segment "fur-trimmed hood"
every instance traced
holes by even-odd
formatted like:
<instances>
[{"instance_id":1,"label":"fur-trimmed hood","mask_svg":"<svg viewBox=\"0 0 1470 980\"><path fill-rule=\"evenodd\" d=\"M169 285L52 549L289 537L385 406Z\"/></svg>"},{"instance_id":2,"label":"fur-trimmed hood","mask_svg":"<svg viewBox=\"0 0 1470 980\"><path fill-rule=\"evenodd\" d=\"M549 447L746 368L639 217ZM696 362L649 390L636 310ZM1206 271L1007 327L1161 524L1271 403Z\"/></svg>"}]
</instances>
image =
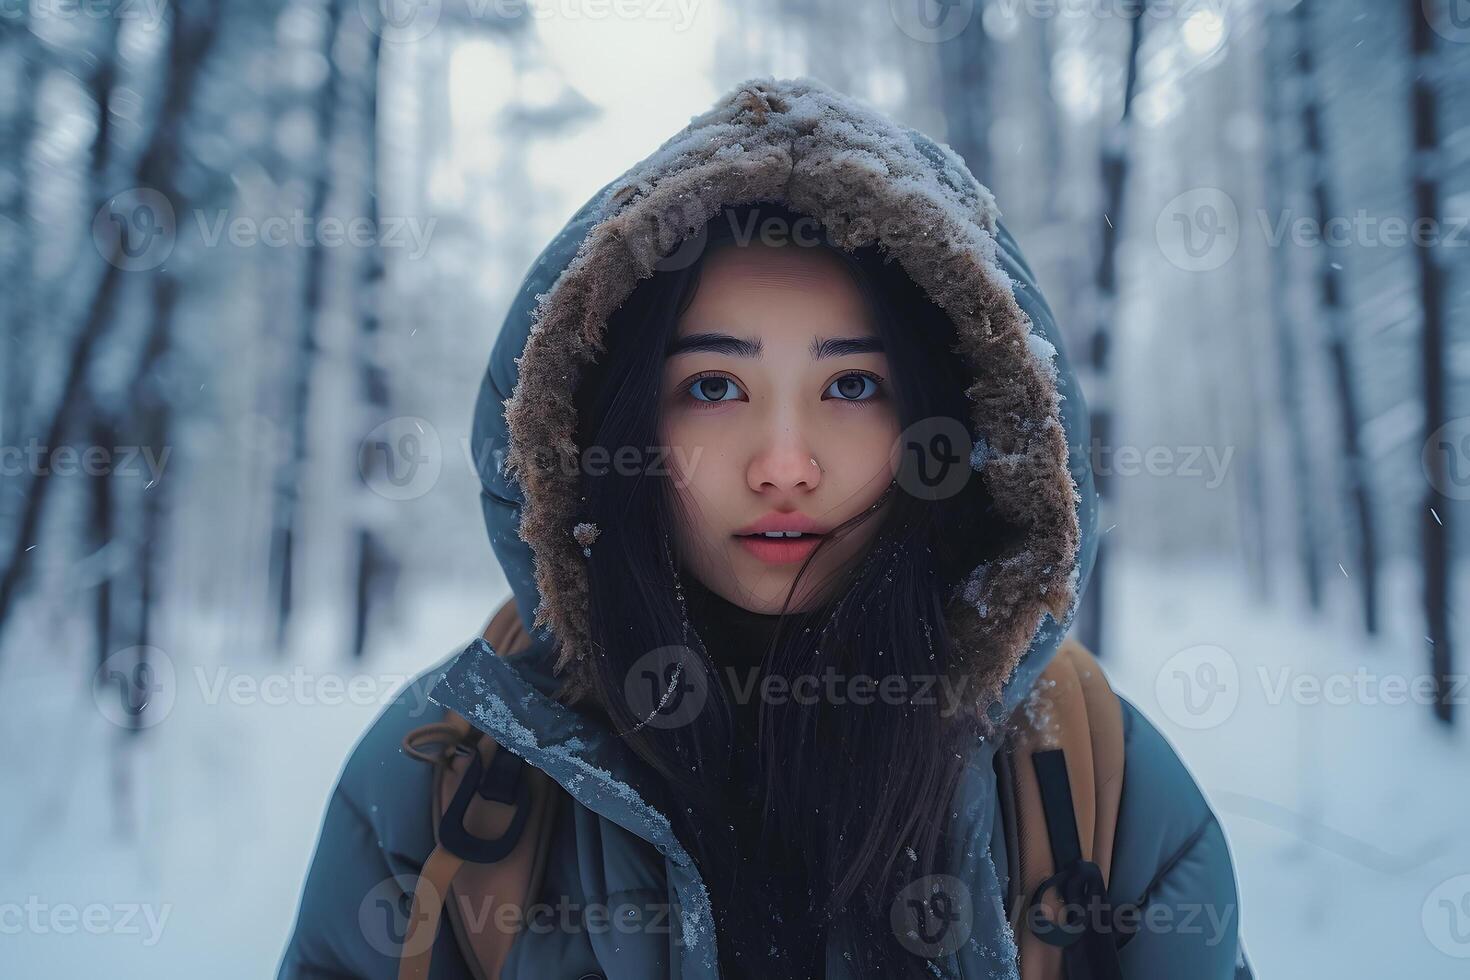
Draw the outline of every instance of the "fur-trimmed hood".
<instances>
[{"instance_id":1,"label":"fur-trimmed hood","mask_svg":"<svg viewBox=\"0 0 1470 980\"><path fill-rule=\"evenodd\" d=\"M821 222L844 249L879 244L953 321L971 377L973 464L1004 520L1022 532L1010 548L974 571L947 608L948 622L978 700L988 706L1002 690L1024 692L1049 659L1074 613L1095 553L1095 499L1087 457L1087 415L1049 309L1005 227L992 194L948 148L813 79L761 77L741 82L641 162L597 192L545 249L528 272L494 347L476 410L474 445L490 539L514 592L519 612L537 636L558 641L557 672L568 677L563 699L573 701L587 692L587 568L583 552L598 532L578 523L576 385L601 352L606 320L663 258L726 205L776 200Z\"/></svg>"}]
</instances>

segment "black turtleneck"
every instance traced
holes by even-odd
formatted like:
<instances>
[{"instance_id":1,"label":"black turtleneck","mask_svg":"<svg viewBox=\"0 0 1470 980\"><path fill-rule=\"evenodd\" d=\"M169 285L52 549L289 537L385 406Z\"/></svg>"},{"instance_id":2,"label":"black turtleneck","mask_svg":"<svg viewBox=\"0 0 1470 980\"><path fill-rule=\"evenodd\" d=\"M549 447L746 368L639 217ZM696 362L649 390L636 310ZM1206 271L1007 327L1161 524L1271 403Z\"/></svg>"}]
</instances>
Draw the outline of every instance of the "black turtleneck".
<instances>
[{"instance_id":1,"label":"black turtleneck","mask_svg":"<svg viewBox=\"0 0 1470 980\"><path fill-rule=\"evenodd\" d=\"M735 949L722 949L721 961L729 963L731 976L803 978L821 976L824 946L822 930L814 923L803 860L780 843L761 839L765 784L757 748L760 679L764 662L781 617L749 611L711 591L690 577L685 584L690 620L714 663L730 703L735 721L726 812L737 839L740 858L734 894L742 914L727 919L727 945L734 943Z\"/></svg>"},{"instance_id":2,"label":"black turtleneck","mask_svg":"<svg viewBox=\"0 0 1470 980\"><path fill-rule=\"evenodd\" d=\"M691 621L717 669L731 703L739 728L737 735L754 744L759 703L752 681L758 677L781 617L748 610L711 591L696 580L688 583L686 597Z\"/></svg>"}]
</instances>

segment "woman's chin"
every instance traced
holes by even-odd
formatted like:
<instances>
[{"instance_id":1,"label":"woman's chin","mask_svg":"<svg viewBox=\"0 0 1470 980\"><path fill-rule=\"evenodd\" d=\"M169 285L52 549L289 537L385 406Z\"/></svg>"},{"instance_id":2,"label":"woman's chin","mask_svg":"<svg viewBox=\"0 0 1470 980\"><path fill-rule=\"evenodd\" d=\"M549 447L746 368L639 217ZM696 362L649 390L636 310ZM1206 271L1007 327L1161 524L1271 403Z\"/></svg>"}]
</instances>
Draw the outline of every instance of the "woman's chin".
<instances>
[{"instance_id":1,"label":"woman's chin","mask_svg":"<svg viewBox=\"0 0 1470 980\"><path fill-rule=\"evenodd\" d=\"M800 589L787 607L786 600L796 573L795 568L785 571L773 569L758 572L735 586L735 597L729 600L748 611L765 615L778 615L784 610L789 614L804 612L812 603L807 589Z\"/></svg>"}]
</instances>

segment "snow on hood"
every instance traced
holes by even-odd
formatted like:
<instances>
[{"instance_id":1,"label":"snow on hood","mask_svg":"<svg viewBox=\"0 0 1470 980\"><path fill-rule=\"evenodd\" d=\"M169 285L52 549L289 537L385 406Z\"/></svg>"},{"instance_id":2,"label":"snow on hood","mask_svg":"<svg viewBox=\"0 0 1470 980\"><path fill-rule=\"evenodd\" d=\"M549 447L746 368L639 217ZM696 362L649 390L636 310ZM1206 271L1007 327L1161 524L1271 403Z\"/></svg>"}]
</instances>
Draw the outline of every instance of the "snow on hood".
<instances>
[{"instance_id":1,"label":"snow on hood","mask_svg":"<svg viewBox=\"0 0 1470 980\"><path fill-rule=\"evenodd\" d=\"M954 151L811 78L756 77L739 83L645 159L596 192L546 248L528 272L495 346L477 406L474 442L490 539L534 637L557 640L555 673L567 679L560 696L570 704L589 692L586 544L591 528L578 528L576 384L603 349L601 339L609 316L681 241L728 205L774 200L824 223L836 244L852 249L879 242L955 324L961 353L973 374L971 428L981 448L971 460L1005 520L1022 532L1007 550L975 570L947 609L948 624L962 654L957 670L969 676L981 703L992 703L1004 685L1008 705L1043 669L1073 616L1094 556L1095 499L1087 456L1087 415L1050 313L987 188L975 179Z\"/></svg>"}]
</instances>

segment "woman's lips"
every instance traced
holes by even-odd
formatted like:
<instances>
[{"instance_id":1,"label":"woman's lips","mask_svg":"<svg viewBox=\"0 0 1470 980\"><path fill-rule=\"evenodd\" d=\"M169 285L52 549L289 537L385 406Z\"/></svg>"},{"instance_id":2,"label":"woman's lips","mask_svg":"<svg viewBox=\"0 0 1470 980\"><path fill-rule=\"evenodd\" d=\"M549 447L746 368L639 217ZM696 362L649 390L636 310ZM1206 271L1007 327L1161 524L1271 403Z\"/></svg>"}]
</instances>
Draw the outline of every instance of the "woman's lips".
<instances>
[{"instance_id":1,"label":"woman's lips","mask_svg":"<svg viewBox=\"0 0 1470 980\"><path fill-rule=\"evenodd\" d=\"M769 538L758 535L736 535L738 542L749 552L761 560L771 564L786 564L804 560L817 546L823 536L812 534L805 534L798 538Z\"/></svg>"}]
</instances>

